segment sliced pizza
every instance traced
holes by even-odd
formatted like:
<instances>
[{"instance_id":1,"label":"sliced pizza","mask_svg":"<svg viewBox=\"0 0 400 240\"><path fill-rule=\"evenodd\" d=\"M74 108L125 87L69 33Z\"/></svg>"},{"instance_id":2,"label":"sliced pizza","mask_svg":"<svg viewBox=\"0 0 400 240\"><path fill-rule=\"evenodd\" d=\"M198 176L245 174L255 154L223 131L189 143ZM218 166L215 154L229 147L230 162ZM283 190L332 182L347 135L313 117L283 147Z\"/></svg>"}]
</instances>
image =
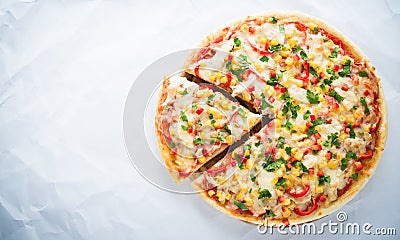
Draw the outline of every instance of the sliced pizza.
<instances>
[{"instance_id":1,"label":"sliced pizza","mask_svg":"<svg viewBox=\"0 0 400 240\"><path fill-rule=\"evenodd\" d=\"M160 148L163 159L172 176L178 183L189 176L207 162L222 152L230 145L241 138L244 134L250 131L261 119L260 115L252 113L243 107L237 102L227 99L221 92L213 91L211 86L201 86L192 82L181 76L176 75L165 80L162 86L159 105L157 112L156 125L158 140L161 143Z\"/></svg>"}]
</instances>

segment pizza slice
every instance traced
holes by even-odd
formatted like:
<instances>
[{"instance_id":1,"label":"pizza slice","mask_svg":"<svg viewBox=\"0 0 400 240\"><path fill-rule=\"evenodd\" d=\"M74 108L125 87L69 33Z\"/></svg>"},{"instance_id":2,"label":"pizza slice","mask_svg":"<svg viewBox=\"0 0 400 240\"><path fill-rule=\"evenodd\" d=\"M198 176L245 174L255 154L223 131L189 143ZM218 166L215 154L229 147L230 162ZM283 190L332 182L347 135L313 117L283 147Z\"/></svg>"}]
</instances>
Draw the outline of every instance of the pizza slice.
<instances>
[{"instance_id":1,"label":"pizza slice","mask_svg":"<svg viewBox=\"0 0 400 240\"><path fill-rule=\"evenodd\" d=\"M243 107L238 103L227 98L220 92L214 91L212 87L205 85L201 86L195 83L189 81L185 78L177 75L164 80L161 92L160 99L157 111L156 124L157 136L160 143L160 148L163 159L173 178L176 182L180 182L189 176L207 162L226 150L228 146L232 144L239 139L261 121L261 116L253 113Z\"/></svg>"}]
</instances>

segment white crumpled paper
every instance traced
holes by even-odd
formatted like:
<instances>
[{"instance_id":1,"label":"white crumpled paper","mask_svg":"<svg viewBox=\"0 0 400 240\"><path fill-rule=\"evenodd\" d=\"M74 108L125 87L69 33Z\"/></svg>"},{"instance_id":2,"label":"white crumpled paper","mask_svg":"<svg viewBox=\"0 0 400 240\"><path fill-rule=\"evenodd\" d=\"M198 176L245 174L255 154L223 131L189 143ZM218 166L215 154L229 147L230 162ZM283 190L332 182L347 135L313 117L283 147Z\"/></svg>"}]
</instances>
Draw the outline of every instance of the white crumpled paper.
<instances>
[{"instance_id":1,"label":"white crumpled paper","mask_svg":"<svg viewBox=\"0 0 400 240\"><path fill-rule=\"evenodd\" d=\"M125 99L133 82L143 69L157 59L174 51L192 47L210 32L236 18L269 10L296 10L319 17L345 34L369 57L382 80L389 112L389 134L380 165L369 183L343 210L348 214L348 222L370 223L375 227L395 227L400 235L400 190L399 186L400 98L400 2L395 0L379 1L192 1L28 1L14 1L2 0L0 6L0 239L253 239L270 239L272 236L258 234L256 227L224 215L207 204L197 195L179 195L160 190L144 180L132 166L125 150L122 133L122 119ZM324 238L365 239L366 236L342 235L328 235ZM317 222L318 224L336 219L336 213ZM274 238L290 239L294 236L275 233ZM379 239L395 239L396 236L380 236ZM316 236L295 236L308 239Z\"/></svg>"}]
</instances>

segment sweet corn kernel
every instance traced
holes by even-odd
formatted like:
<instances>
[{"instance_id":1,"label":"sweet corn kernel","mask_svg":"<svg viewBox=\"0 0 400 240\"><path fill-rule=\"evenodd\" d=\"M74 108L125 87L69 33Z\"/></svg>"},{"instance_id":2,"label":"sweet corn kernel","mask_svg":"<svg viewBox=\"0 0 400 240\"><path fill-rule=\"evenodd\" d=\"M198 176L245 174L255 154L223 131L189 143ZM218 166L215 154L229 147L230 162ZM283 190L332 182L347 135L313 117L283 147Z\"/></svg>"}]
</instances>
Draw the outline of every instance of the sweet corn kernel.
<instances>
[{"instance_id":1,"label":"sweet corn kernel","mask_svg":"<svg viewBox=\"0 0 400 240\"><path fill-rule=\"evenodd\" d=\"M253 161L249 159L248 159L245 164L246 169L251 169L253 166Z\"/></svg>"},{"instance_id":2,"label":"sweet corn kernel","mask_svg":"<svg viewBox=\"0 0 400 240\"><path fill-rule=\"evenodd\" d=\"M322 47L324 46L319 46L314 49L318 52L322 52L324 48Z\"/></svg>"},{"instance_id":3,"label":"sweet corn kernel","mask_svg":"<svg viewBox=\"0 0 400 240\"><path fill-rule=\"evenodd\" d=\"M300 152L297 152L294 156L295 159L299 161L303 158L303 153L299 151Z\"/></svg>"},{"instance_id":4,"label":"sweet corn kernel","mask_svg":"<svg viewBox=\"0 0 400 240\"><path fill-rule=\"evenodd\" d=\"M346 123L353 123L354 121L355 120L353 116L347 116L346 119Z\"/></svg>"},{"instance_id":5,"label":"sweet corn kernel","mask_svg":"<svg viewBox=\"0 0 400 240\"><path fill-rule=\"evenodd\" d=\"M198 158L198 162L202 164L203 163L207 160L206 159L203 155L202 157Z\"/></svg>"},{"instance_id":6,"label":"sweet corn kernel","mask_svg":"<svg viewBox=\"0 0 400 240\"><path fill-rule=\"evenodd\" d=\"M200 138L204 138L205 136L205 132L200 132L199 135Z\"/></svg>"},{"instance_id":7,"label":"sweet corn kernel","mask_svg":"<svg viewBox=\"0 0 400 240\"><path fill-rule=\"evenodd\" d=\"M218 191L217 190L216 197L218 197L220 200L222 196L222 192Z\"/></svg>"},{"instance_id":8,"label":"sweet corn kernel","mask_svg":"<svg viewBox=\"0 0 400 240\"><path fill-rule=\"evenodd\" d=\"M274 56L273 59L276 63L278 63L282 60L282 56L278 54Z\"/></svg>"},{"instance_id":9,"label":"sweet corn kernel","mask_svg":"<svg viewBox=\"0 0 400 240\"><path fill-rule=\"evenodd\" d=\"M225 138L225 140L229 146L230 145L232 144L234 140L234 136L233 135L229 135Z\"/></svg>"},{"instance_id":10,"label":"sweet corn kernel","mask_svg":"<svg viewBox=\"0 0 400 240\"><path fill-rule=\"evenodd\" d=\"M278 182L278 178L273 178L270 183L273 185L274 185Z\"/></svg>"},{"instance_id":11,"label":"sweet corn kernel","mask_svg":"<svg viewBox=\"0 0 400 240\"><path fill-rule=\"evenodd\" d=\"M331 52L327 51L325 51L324 50L323 55L326 59L330 60L329 56L331 55Z\"/></svg>"},{"instance_id":12,"label":"sweet corn kernel","mask_svg":"<svg viewBox=\"0 0 400 240\"><path fill-rule=\"evenodd\" d=\"M352 64L354 60L351 58L347 56L343 56L340 61L340 62L343 66L348 60L350 60Z\"/></svg>"},{"instance_id":13,"label":"sweet corn kernel","mask_svg":"<svg viewBox=\"0 0 400 240\"><path fill-rule=\"evenodd\" d=\"M275 46L279 44L279 40L277 38L273 38L272 40L271 38L270 45Z\"/></svg>"},{"instance_id":14,"label":"sweet corn kernel","mask_svg":"<svg viewBox=\"0 0 400 240\"><path fill-rule=\"evenodd\" d=\"M342 159L343 157L344 156L340 153L335 154L337 155L337 159Z\"/></svg>"},{"instance_id":15,"label":"sweet corn kernel","mask_svg":"<svg viewBox=\"0 0 400 240\"><path fill-rule=\"evenodd\" d=\"M213 190L209 190L208 193L208 194L211 198L214 194L215 196L215 191Z\"/></svg>"},{"instance_id":16,"label":"sweet corn kernel","mask_svg":"<svg viewBox=\"0 0 400 240\"><path fill-rule=\"evenodd\" d=\"M287 179L286 182L287 187L289 188L293 186L293 181L289 179Z\"/></svg>"},{"instance_id":17,"label":"sweet corn kernel","mask_svg":"<svg viewBox=\"0 0 400 240\"><path fill-rule=\"evenodd\" d=\"M300 169L296 167L292 168L291 171L292 175L297 176L301 175L300 174Z\"/></svg>"},{"instance_id":18,"label":"sweet corn kernel","mask_svg":"<svg viewBox=\"0 0 400 240\"><path fill-rule=\"evenodd\" d=\"M241 200L243 196L243 193L239 192L236 196L235 199L237 200Z\"/></svg>"},{"instance_id":19,"label":"sweet corn kernel","mask_svg":"<svg viewBox=\"0 0 400 240\"><path fill-rule=\"evenodd\" d=\"M240 192L244 193L248 191L248 187L246 186L241 186L240 188Z\"/></svg>"},{"instance_id":20,"label":"sweet corn kernel","mask_svg":"<svg viewBox=\"0 0 400 240\"><path fill-rule=\"evenodd\" d=\"M225 199L229 201L231 198L231 194L229 193L227 193L225 197Z\"/></svg>"},{"instance_id":21,"label":"sweet corn kernel","mask_svg":"<svg viewBox=\"0 0 400 240\"><path fill-rule=\"evenodd\" d=\"M324 191L324 186L319 186L318 184L315 188L315 192L318 193L323 193Z\"/></svg>"},{"instance_id":22,"label":"sweet corn kernel","mask_svg":"<svg viewBox=\"0 0 400 240\"><path fill-rule=\"evenodd\" d=\"M310 53L308 56L309 61L310 60L313 60L315 58L315 54L314 53Z\"/></svg>"},{"instance_id":23,"label":"sweet corn kernel","mask_svg":"<svg viewBox=\"0 0 400 240\"><path fill-rule=\"evenodd\" d=\"M252 199L248 196L246 196L244 200L245 200L247 206L253 206L254 203Z\"/></svg>"},{"instance_id":24,"label":"sweet corn kernel","mask_svg":"<svg viewBox=\"0 0 400 240\"><path fill-rule=\"evenodd\" d=\"M262 36L259 36L257 40L258 43L265 45L267 43L268 39Z\"/></svg>"},{"instance_id":25,"label":"sweet corn kernel","mask_svg":"<svg viewBox=\"0 0 400 240\"><path fill-rule=\"evenodd\" d=\"M333 170L337 169L338 167L338 160L334 159L331 159L328 163L328 167Z\"/></svg>"},{"instance_id":26,"label":"sweet corn kernel","mask_svg":"<svg viewBox=\"0 0 400 240\"><path fill-rule=\"evenodd\" d=\"M288 57L290 53L290 51L281 51L280 54L282 57Z\"/></svg>"},{"instance_id":27,"label":"sweet corn kernel","mask_svg":"<svg viewBox=\"0 0 400 240\"><path fill-rule=\"evenodd\" d=\"M302 35L302 32L297 29L294 30L295 35L299 36Z\"/></svg>"},{"instance_id":28,"label":"sweet corn kernel","mask_svg":"<svg viewBox=\"0 0 400 240\"><path fill-rule=\"evenodd\" d=\"M327 166L326 162L324 161L318 164L318 169L320 170L324 170Z\"/></svg>"},{"instance_id":29,"label":"sweet corn kernel","mask_svg":"<svg viewBox=\"0 0 400 240\"><path fill-rule=\"evenodd\" d=\"M361 109L357 109L354 114L355 118L359 118L363 116L364 114L362 110Z\"/></svg>"},{"instance_id":30,"label":"sweet corn kernel","mask_svg":"<svg viewBox=\"0 0 400 240\"><path fill-rule=\"evenodd\" d=\"M256 64L255 62L255 67L258 72L260 72L264 69L263 68L261 64L257 62Z\"/></svg>"},{"instance_id":31,"label":"sweet corn kernel","mask_svg":"<svg viewBox=\"0 0 400 240\"><path fill-rule=\"evenodd\" d=\"M289 198L285 198L283 202L283 205L287 206L288 205L292 202L291 201Z\"/></svg>"},{"instance_id":32,"label":"sweet corn kernel","mask_svg":"<svg viewBox=\"0 0 400 240\"><path fill-rule=\"evenodd\" d=\"M247 24L243 24L240 28L240 30L244 32L248 31L249 27Z\"/></svg>"},{"instance_id":33,"label":"sweet corn kernel","mask_svg":"<svg viewBox=\"0 0 400 240\"><path fill-rule=\"evenodd\" d=\"M282 177L283 176L283 172L282 169L279 169L275 171L275 173L278 177Z\"/></svg>"},{"instance_id":34,"label":"sweet corn kernel","mask_svg":"<svg viewBox=\"0 0 400 240\"><path fill-rule=\"evenodd\" d=\"M295 47L297 45L298 41L299 40L293 38L288 41L290 47Z\"/></svg>"},{"instance_id":35,"label":"sweet corn kernel","mask_svg":"<svg viewBox=\"0 0 400 240\"><path fill-rule=\"evenodd\" d=\"M227 83L228 80L226 76L223 76L220 80L220 82L224 84Z\"/></svg>"},{"instance_id":36,"label":"sweet corn kernel","mask_svg":"<svg viewBox=\"0 0 400 240\"><path fill-rule=\"evenodd\" d=\"M251 95L248 93L244 93L243 95L243 99L246 101L250 101L251 99Z\"/></svg>"},{"instance_id":37,"label":"sweet corn kernel","mask_svg":"<svg viewBox=\"0 0 400 240\"><path fill-rule=\"evenodd\" d=\"M365 126L365 132L369 132L371 127L371 125L369 124Z\"/></svg>"},{"instance_id":38,"label":"sweet corn kernel","mask_svg":"<svg viewBox=\"0 0 400 240\"><path fill-rule=\"evenodd\" d=\"M258 198L259 194L258 190L256 189L252 190L252 192L250 193L250 197L251 196L254 198Z\"/></svg>"},{"instance_id":39,"label":"sweet corn kernel","mask_svg":"<svg viewBox=\"0 0 400 240\"><path fill-rule=\"evenodd\" d=\"M293 37L291 33L285 33L285 38L290 39Z\"/></svg>"},{"instance_id":40,"label":"sweet corn kernel","mask_svg":"<svg viewBox=\"0 0 400 240\"><path fill-rule=\"evenodd\" d=\"M328 69L332 69L334 66L332 62L328 62L325 67Z\"/></svg>"},{"instance_id":41,"label":"sweet corn kernel","mask_svg":"<svg viewBox=\"0 0 400 240\"><path fill-rule=\"evenodd\" d=\"M232 78L230 85L231 86L235 86L237 84L237 80L234 78Z\"/></svg>"},{"instance_id":42,"label":"sweet corn kernel","mask_svg":"<svg viewBox=\"0 0 400 240\"><path fill-rule=\"evenodd\" d=\"M314 28L318 27L317 26L317 25L313 23L309 23L308 26L313 32Z\"/></svg>"},{"instance_id":43,"label":"sweet corn kernel","mask_svg":"<svg viewBox=\"0 0 400 240\"><path fill-rule=\"evenodd\" d=\"M302 87L304 83L302 83L304 82L300 80L296 80L294 81L297 87Z\"/></svg>"},{"instance_id":44,"label":"sweet corn kernel","mask_svg":"<svg viewBox=\"0 0 400 240\"><path fill-rule=\"evenodd\" d=\"M310 63L309 61L309 65L315 69L319 67L319 64L316 62L311 61Z\"/></svg>"},{"instance_id":45,"label":"sweet corn kernel","mask_svg":"<svg viewBox=\"0 0 400 240\"><path fill-rule=\"evenodd\" d=\"M230 109L231 108L228 102L227 101L223 101L225 102L221 102L223 103L221 104L223 109L226 110Z\"/></svg>"},{"instance_id":46,"label":"sweet corn kernel","mask_svg":"<svg viewBox=\"0 0 400 240\"><path fill-rule=\"evenodd\" d=\"M339 136L339 138L341 141L345 141L348 137L349 135L345 133L341 133Z\"/></svg>"},{"instance_id":47,"label":"sweet corn kernel","mask_svg":"<svg viewBox=\"0 0 400 240\"><path fill-rule=\"evenodd\" d=\"M292 66L294 62L293 58L289 57L285 60L286 65L290 67L291 66Z\"/></svg>"},{"instance_id":48,"label":"sweet corn kernel","mask_svg":"<svg viewBox=\"0 0 400 240\"><path fill-rule=\"evenodd\" d=\"M291 210L285 207L282 208L283 212L282 210L282 215L285 219L286 218L290 217L291 213Z\"/></svg>"},{"instance_id":49,"label":"sweet corn kernel","mask_svg":"<svg viewBox=\"0 0 400 240\"><path fill-rule=\"evenodd\" d=\"M299 152L299 149L295 147L291 149L291 153L293 154L297 154L295 153Z\"/></svg>"}]
</instances>

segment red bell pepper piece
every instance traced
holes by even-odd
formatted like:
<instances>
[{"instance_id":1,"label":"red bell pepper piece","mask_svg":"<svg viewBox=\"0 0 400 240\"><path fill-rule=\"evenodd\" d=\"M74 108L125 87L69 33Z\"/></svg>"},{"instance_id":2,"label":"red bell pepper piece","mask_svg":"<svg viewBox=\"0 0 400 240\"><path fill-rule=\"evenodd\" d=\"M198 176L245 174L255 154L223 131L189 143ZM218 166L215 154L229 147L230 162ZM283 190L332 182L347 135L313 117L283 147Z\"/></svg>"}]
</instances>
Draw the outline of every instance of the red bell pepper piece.
<instances>
[{"instance_id":1,"label":"red bell pepper piece","mask_svg":"<svg viewBox=\"0 0 400 240\"><path fill-rule=\"evenodd\" d=\"M286 189L286 193L287 193L294 197L299 198L304 196L309 192L310 188L310 187L307 183L307 186L306 184L301 192L296 192L296 190L293 186L293 188L290 188Z\"/></svg>"},{"instance_id":2,"label":"red bell pepper piece","mask_svg":"<svg viewBox=\"0 0 400 240\"><path fill-rule=\"evenodd\" d=\"M294 210L294 212L300 216L306 216L310 214L315 211L318 207L318 203L319 199L318 198L313 201L313 205L307 210L300 210L297 206Z\"/></svg>"}]
</instances>

